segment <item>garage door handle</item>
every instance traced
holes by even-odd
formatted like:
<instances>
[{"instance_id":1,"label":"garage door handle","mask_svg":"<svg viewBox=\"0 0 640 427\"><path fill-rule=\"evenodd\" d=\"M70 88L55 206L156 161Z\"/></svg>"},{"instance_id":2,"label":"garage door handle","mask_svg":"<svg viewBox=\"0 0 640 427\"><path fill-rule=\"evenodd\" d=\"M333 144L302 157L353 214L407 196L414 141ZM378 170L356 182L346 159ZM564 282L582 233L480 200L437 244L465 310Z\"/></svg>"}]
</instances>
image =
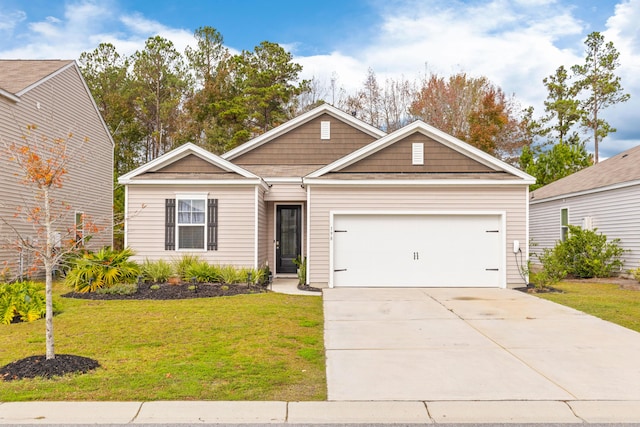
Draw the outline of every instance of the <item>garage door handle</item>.
<instances>
[{"instance_id":1,"label":"garage door handle","mask_svg":"<svg viewBox=\"0 0 640 427\"><path fill-rule=\"evenodd\" d=\"M335 233L345 233L348 231L346 230L334 230Z\"/></svg>"},{"instance_id":2,"label":"garage door handle","mask_svg":"<svg viewBox=\"0 0 640 427\"><path fill-rule=\"evenodd\" d=\"M499 269L497 268L487 268L484 270L489 271L499 271Z\"/></svg>"},{"instance_id":3,"label":"garage door handle","mask_svg":"<svg viewBox=\"0 0 640 427\"><path fill-rule=\"evenodd\" d=\"M499 230L486 230L487 233L499 233Z\"/></svg>"},{"instance_id":4,"label":"garage door handle","mask_svg":"<svg viewBox=\"0 0 640 427\"><path fill-rule=\"evenodd\" d=\"M340 272L347 271L347 269L334 269L334 272Z\"/></svg>"}]
</instances>

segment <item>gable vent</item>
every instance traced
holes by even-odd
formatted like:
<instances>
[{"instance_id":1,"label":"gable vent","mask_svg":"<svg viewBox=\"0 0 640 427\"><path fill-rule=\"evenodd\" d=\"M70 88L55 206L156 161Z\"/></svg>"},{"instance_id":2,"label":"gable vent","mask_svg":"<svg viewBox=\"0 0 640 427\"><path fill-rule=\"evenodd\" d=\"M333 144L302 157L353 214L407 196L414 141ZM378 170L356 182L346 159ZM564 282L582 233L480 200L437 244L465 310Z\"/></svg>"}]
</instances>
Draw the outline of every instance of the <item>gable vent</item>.
<instances>
[{"instance_id":1,"label":"gable vent","mask_svg":"<svg viewBox=\"0 0 640 427\"><path fill-rule=\"evenodd\" d=\"M412 146L412 164L415 165L424 165L424 144L422 143L413 143Z\"/></svg>"},{"instance_id":2,"label":"gable vent","mask_svg":"<svg viewBox=\"0 0 640 427\"><path fill-rule=\"evenodd\" d=\"M321 121L321 134L320 136L321 140L330 140L330 121Z\"/></svg>"}]
</instances>

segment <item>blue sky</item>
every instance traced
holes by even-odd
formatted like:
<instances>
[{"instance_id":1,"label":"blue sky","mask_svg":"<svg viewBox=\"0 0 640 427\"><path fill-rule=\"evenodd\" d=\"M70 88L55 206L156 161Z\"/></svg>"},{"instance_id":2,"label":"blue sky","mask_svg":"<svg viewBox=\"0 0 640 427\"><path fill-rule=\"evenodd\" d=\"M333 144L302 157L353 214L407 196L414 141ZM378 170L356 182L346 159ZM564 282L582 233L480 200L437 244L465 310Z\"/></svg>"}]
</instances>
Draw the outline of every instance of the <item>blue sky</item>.
<instances>
[{"instance_id":1,"label":"blue sky","mask_svg":"<svg viewBox=\"0 0 640 427\"><path fill-rule=\"evenodd\" d=\"M0 58L52 58L77 59L81 52L94 49L101 42L112 42L121 53L128 55L143 47L146 38L158 34L171 40L180 51L193 42L193 30L204 25L215 27L224 37L226 46L234 51L249 50L264 40L279 43L292 52L296 61L303 65L305 78L314 77L327 84L332 75L348 93L361 85L369 68L374 70L380 82L389 77L419 80L426 71L446 75L462 71L474 76L486 76L520 101L523 106L533 105L540 114L547 94L541 80L561 65L568 67L583 61L585 36L593 31L603 32L607 41L613 41L621 54L619 72L624 88L632 97L630 102L607 109L605 116L618 131L607 138L601 146L601 157L608 157L640 143L640 112L640 0L254 0L156 0L152 1L102 0L3 0L0 4Z\"/></svg>"}]
</instances>

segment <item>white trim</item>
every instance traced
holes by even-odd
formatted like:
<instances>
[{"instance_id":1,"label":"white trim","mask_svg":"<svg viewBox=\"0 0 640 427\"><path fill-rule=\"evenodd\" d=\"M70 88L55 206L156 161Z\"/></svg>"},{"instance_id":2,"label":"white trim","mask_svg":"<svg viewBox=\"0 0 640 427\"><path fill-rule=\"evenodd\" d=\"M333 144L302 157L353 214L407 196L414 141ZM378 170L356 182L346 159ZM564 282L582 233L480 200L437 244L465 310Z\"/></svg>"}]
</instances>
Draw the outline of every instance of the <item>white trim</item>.
<instances>
[{"instance_id":1,"label":"white trim","mask_svg":"<svg viewBox=\"0 0 640 427\"><path fill-rule=\"evenodd\" d=\"M323 104L273 129L221 155L224 160L230 160L252 150L253 149L280 136L301 125L306 123L323 114L328 114L377 139L386 135L385 132L358 119L328 104Z\"/></svg>"},{"instance_id":2,"label":"white trim","mask_svg":"<svg viewBox=\"0 0 640 427\"><path fill-rule=\"evenodd\" d=\"M468 210L470 211L456 210L451 211L445 210L420 210L416 211L406 210L368 210L330 210L329 213L330 220L329 225L330 238L329 242L329 273L328 288L334 288L334 243L333 241L334 217L338 215L377 215L432 216L499 216L502 229L501 250L502 254L501 259L502 265L499 267L501 272L498 284L498 288L507 288L507 254L506 249L507 229L506 220L507 212L503 210Z\"/></svg>"},{"instance_id":3,"label":"white trim","mask_svg":"<svg viewBox=\"0 0 640 427\"><path fill-rule=\"evenodd\" d=\"M255 187L254 218L254 269L257 270L259 262L258 263L259 253L259 249L258 251L259 243L259 235L258 231L259 223L259 191L257 186Z\"/></svg>"},{"instance_id":4,"label":"white trim","mask_svg":"<svg viewBox=\"0 0 640 427\"><path fill-rule=\"evenodd\" d=\"M304 252L303 245L302 243L303 231L307 225L305 223L305 215L303 215L305 207L304 206L304 202L297 201L297 202L278 201L273 203L273 244L274 264L272 269L274 277L279 274L294 274L292 273L279 273L276 271L277 267L277 261L276 242L278 238L277 231L277 210L278 206L300 206L301 212L300 220L303 222L300 225L300 234L301 244L300 249L301 253L301 257L305 257L309 255ZM307 270L307 272L307 278L309 275ZM308 244L308 237L307 239L307 246Z\"/></svg>"},{"instance_id":5,"label":"white trim","mask_svg":"<svg viewBox=\"0 0 640 427\"><path fill-rule=\"evenodd\" d=\"M263 180L270 184L272 183L277 184L275 183L297 184L303 184L303 178L299 177L263 177Z\"/></svg>"},{"instance_id":6,"label":"white trim","mask_svg":"<svg viewBox=\"0 0 640 427\"><path fill-rule=\"evenodd\" d=\"M526 214L525 223L525 243L524 245L525 249L525 253L524 262L526 263L530 258L530 244L529 246L530 238L530 207L528 202L529 196L529 186L525 193L525 203L524 201L525 209L525 216ZM529 282L529 272L527 268L524 274L526 279L527 285Z\"/></svg>"},{"instance_id":7,"label":"white trim","mask_svg":"<svg viewBox=\"0 0 640 427\"><path fill-rule=\"evenodd\" d=\"M306 224L306 264L306 284L310 286L310 281L309 279L311 275L310 273L311 251L311 192L311 188L306 188L307 197L306 210L307 223Z\"/></svg>"},{"instance_id":8,"label":"white trim","mask_svg":"<svg viewBox=\"0 0 640 427\"><path fill-rule=\"evenodd\" d=\"M309 178L317 178L329 172L335 172L356 162L414 133L419 132L456 151L497 171L503 171L512 174L526 182L535 183L535 178L516 168L478 149L421 121L416 121L367 145L308 175Z\"/></svg>"},{"instance_id":9,"label":"white trim","mask_svg":"<svg viewBox=\"0 0 640 427\"><path fill-rule=\"evenodd\" d=\"M234 172L245 178L261 179L258 176L194 144L189 142L184 144L177 148L145 164L128 173L121 176L118 181L122 184L130 183L132 178L148 172L158 170L166 166L191 154L193 154L228 172ZM173 183L180 181L178 180L164 180ZM201 180L207 182L211 180Z\"/></svg>"},{"instance_id":10,"label":"white trim","mask_svg":"<svg viewBox=\"0 0 640 427\"><path fill-rule=\"evenodd\" d=\"M600 187L571 193L567 193L551 197L538 199L530 199L529 204L536 204L554 201L562 199L570 198L607 191L620 189L637 185L640 185L640 180L634 180L621 183L612 184L607 186ZM532 194L535 198L535 189Z\"/></svg>"},{"instance_id":11,"label":"white trim","mask_svg":"<svg viewBox=\"0 0 640 427\"><path fill-rule=\"evenodd\" d=\"M507 185L529 185L536 181L514 180L500 180L478 179L436 179L404 180L398 179L376 180L370 180L362 179L358 180L320 179L311 179L305 178L304 185L364 185L371 186L375 185L384 186L411 186L415 185L432 186L479 185L485 186L490 185L494 186Z\"/></svg>"},{"instance_id":12,"label":"white trim","mask_svg":"<svg viewBox=\"0 0 640 427\"><path fill-rule=\"evenodd\" d=\"M124 212L123 223L124 243L124 248L128 248L128 228L129 206L129 195L128 186L124 185Z\"/></svg>"},{"instance_id":13,"label":"white trim","mask_svg":"<svg viewBox=\"0 0 640 427\"><path fill-rule=\"evenodd\" d=\"M20 98L12 93L0 88L0 96L3 96L16 103L20 101Z\"/></svg>"},{"instance_id":14,"label":"white trim","mask_svg":"<svg viewBox=\"0 0 640 427\"><path fill-rule=\"evenodd\" d=\"M175 251L179 252L184 251L188 251L207 252L207 235L208 213L207 201L209 196L208 191L203 193L175 193L175 247ZM179 229L181 225L179 219L179 200L200 200L204 201L204 221L202 225L203 231L203 248L179 248ZM193 225L200 226L200 224L191 224L193 227ZM189 226L190 224L182 224L182 225Z\"/></svg>"},{"instance_id":15,"label":"white trim","mask_svg":"<svg viewBox=\"0 0 640 427\"><path fill-rule=\"evenodd\" d=\"M222 186L226 185L239 186L250 186L252 185L257 186L259 185L268 190L268 185L259 179L243 180L200 180L178 179L175 180L166 179L162 180L139 180L123 182L119 182L120 184L129 185L190 185L188 186L197 185L218 185Z\"/></svg>"},{"instance_id":16,"label":"white trim","mask_svg":"<svg viewBox=\"0 0 640 427\"><path fill-rule=\"evenodd\" d=\"M569 225L573 225L571 223L571 219L569 206L559 206L560 221L559 238L557 241L564 242L563 237L563 227L565 227L562 223L562 211L566 209L567 213L567 219L566 232L567 230L566 238L570 237L569 236Z\"/></svg>"}]
</instances>

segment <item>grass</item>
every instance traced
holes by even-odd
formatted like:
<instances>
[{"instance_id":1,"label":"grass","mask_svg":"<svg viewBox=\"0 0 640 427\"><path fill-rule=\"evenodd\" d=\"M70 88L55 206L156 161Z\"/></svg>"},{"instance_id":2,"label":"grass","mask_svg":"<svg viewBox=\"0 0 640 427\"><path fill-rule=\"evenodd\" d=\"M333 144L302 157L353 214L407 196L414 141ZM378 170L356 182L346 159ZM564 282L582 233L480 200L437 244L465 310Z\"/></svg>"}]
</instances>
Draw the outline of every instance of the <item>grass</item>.
<instances>
[{"instance_id":1,"label":"grass","mask_svg":"<svg viewBox=\"0 0 640 427\"><path fill-rule=\"evenodd\" d=\"M614 284L562 282L553 286L565 293L540 293L535 295L539 297L565 305L636 331L640 333L640 291L630 290L625 290Z\"/></svg>"},{"instance_id":2,"label":"grass","mask_svg":"<svg viewBox=\"0 0 640 427\"><path fill-rule=\"evenodd\" d=\"M0 382L2 401L59 400L143 401L160 400L326 400L326 390L322 303L322 298L269 293L226 297L165 301L100 301L65 299L59 297L64 311L54 318L56 354L73 354L97 359L102 367L88 374L63 376L48 380L40 379ZM31 355L44 354L45 346L44 320L33 322L0 326L0 366Z\"/></svg>"}]
</instances>

